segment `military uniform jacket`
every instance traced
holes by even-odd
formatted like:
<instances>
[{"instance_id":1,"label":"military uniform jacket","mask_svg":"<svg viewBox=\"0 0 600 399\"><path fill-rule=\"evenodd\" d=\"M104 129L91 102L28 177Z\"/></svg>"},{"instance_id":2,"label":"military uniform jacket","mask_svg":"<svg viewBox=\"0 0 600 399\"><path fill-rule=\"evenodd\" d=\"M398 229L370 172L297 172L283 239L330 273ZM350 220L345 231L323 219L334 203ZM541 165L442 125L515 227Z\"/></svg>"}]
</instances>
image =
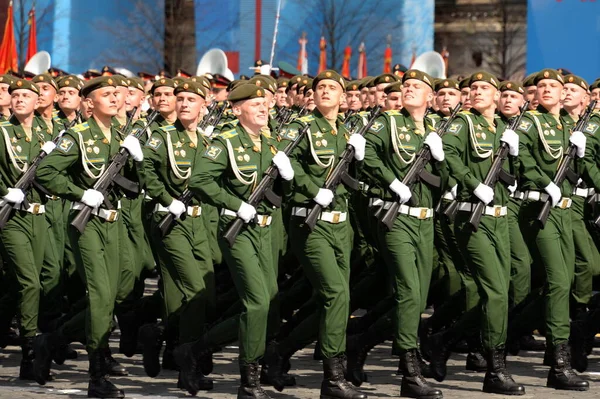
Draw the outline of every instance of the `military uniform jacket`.
<instances>
[{"instance_id":1,"label":"military uniform jacket","mask_svg":"<svg viewBox=\"0 0 600 399\"><path fill-rule=\"evenodd\" d=\"M473 193L477 185L484 182L494 160L494 156L501 143L500 139L506 127L504 120L497 114L494 119L494 126L490 126L489 122L476 109L469 111L461 111L448 129L443 138L445 154L450 175L455 179L458 185L457 192L457 200L475 203L480 201ZM488 205L507 205L509 198L509 192L503 184L496 184L494 189L495 193L493 202ZM503 169L508 173L510 172L509 159L503 163Z\"/></svg>"},{"instance_id":2,"label":"military uniform jacket","mask_svg":"<svg viewBox=\"0 0 600 399\"><path fill-rule=\"evenodd\" d=\"M313 200L320 188L324 187L326 179L335 167L341 154L346 148L348 137L348 131L344 125L342 118L336 118L337 133L319 111L315 109L311 114L294 121L282 129L282 144L290 140L296 140L299 132L305 124L309 124L310 128L308 133L304 136L290 156L291 163L294 170L293 190L290 200L291 205L309 206L314 204ZM332 203L327 209L338 211L347 211L348 192L344 184L338 184ZM286 184L288 191L292 185Z\"/></svg>"},{"instance_id":3,"label":"military uniform jacket","mask_svg":"<svg viewBox=\"0 0 600 399\"><path fill-rule=\"evenodd\" d=\"M520 140L519 149L521 186L523 190L535 190L542 191L553 179L569 143L570 132L573 122L572 118L561 115L558 121L545 108L540 105L537 110L527 111L523 117L518 129ZM561 187L562 196L570 198L573 186L566 178Z\"/></svg>"},{"instance_id":4,"label":"military uniform jacket","mask_svg":"<svg viewBox=\"0 0 600 399\"><path fill-rule=\"evenodd\" d=\"M244 127L238 124L235 128L224 132L215 137L210 144L203 152L199 160L195 163L190 183L190 189L200 194L203 201L217 207L236 211L240 208L242 201L247 202L250 195L262 179L265 171L272 163L273 156L277 151L277 142L270 136L270 132L264 131L261 135L261 148L256 147ZM267 201L262 201L256 208L258 213L266 215L272 213L273 208Z\"/></svg>"},{"instance_id":5,"label":"military uniform jacket","mask_svg":"<svg viewBox=\"0 0 600 399\"><path fill-rule=\"evenodd\" d=\"M194 163L198 160L198 146L202 147L200 151L204 150L202 133L198 132L198 144L194 144L181 123L177 120L174 125L168 125L155 129L144 147L144 165L143 172L146 189L149 196L157 200L165 207L170 205L173 200L178 198L187 187ZM189 205L198 205L199 201L194 198Z\"/></svg>"},{"instance_id":6,"label":"military uniform jacket","mask_svg":"<svg viewBox=\"0 0 600 399\"><path fill-rule=\"evenodd\" d=\"M583 128L583 132L587 137L585 156L582 161L583 163L583 172L582 176L587 185L594 188L596 192L600 192L600 121L600 111L596 110L590 118L587 125Z\"/></svg>"},{"instance_id":7,"label":"military uniform jacket","mask_svg":"<svg viewBox=\"0 0 600 399\"><path fill-rule=\"evenodd\" d=\"M389 189L389 185L396 179L401 181L413 165L418 152L422 146L426 135L434 130L431 119L424 120L425 132L419 131L407 110L398 111L394 110L387 111L378 118L367 133L365 137L367 141L364 161L366 168L377 180L382 188L382 199L389 200L395 199L396 195ZM431 188L425 182L419 181L410 188L415 206L432 208L433 204ZM435 170L439 174L439 168L443 167L443 163L434 162ZM430 162L426 167L426 171L433 172L434 168Z\"/></svg>"},{"instance_id":8,"label":"military uniform jacket","mask_svg":"<svg viewBox=\"0 0 600 399\"><path fill-rule=\"evenodd\" d=\"M27 169L31 161L39 154L41 146L48 139L42 134L36 134L40 127L38 119L34 118L32 128L32 136L31 140L27 137L23 128L16 117L12 116L9 121L0 122L0 133L1 137L0 142L0 196L8 195L8 188L13 188L21 176ZM33 189L27 195L27 201L35 203L42 203L46 202L45 196L37 190Z\"/></svg>"},{"instance_id":9,"label":"military uniform jacket","mask_svg":"<svg viewBox=\"0 0 600 399\"><path fill-rule=\"evenodd\" d=\"M77 125L67 131L59 141L55 150L44 159L37 171L36 176L41 185L47 189L51 194L56 195L71 201L80 201L85 190L93 187L97 179L101 176L113 157L120 150L120 144L115 129L111 127L111 138L110 143L105 137L94 118L92 117L85 122ZM116 205L114 201L123 195L117 186L113 186L107 198Z\"/></svg>"}]
</instances>

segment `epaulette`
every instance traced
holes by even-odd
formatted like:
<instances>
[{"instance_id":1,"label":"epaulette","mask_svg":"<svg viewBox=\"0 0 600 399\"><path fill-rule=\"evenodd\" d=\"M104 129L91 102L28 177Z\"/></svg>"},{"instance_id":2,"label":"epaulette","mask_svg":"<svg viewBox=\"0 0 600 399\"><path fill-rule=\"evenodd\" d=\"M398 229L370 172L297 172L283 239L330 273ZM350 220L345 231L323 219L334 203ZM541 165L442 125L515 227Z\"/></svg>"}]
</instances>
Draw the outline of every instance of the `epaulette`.
<instances>
[{"instance_id":1,"label":"epaulette","mask_svg":"<svg viewBox=\"0 0 600 399\"><path fill-rule=\"evenodd\" d=\"M160 126L160 129L166 132L170 132L176 130L175 126L173 125L168 125L164 126Z\"/></svg>"},{"instance_id":2,"label":"epaulette","mask_svg":"<svg viewBox=\"0 0 600 399\"><path fill-rule=\"evenodd\" d=\"M74 126L72 129L75 132L81 132L90 128L88 122L84 122Z\"/></svg>"},{"instance_id":3,"label":"epaulette","mask_svg":"<svg viewBox=\"0 0 600 399\"><path fill-rule=\"evenodd\" d=\"M234 137L238 135L238 133L236 129L232 129L223 132L218 135L218 137L225 139L228 139Z\"/></svg>"},{"instance_id":4,"label":"epaulette","mask_svg":"<svg viewBox=\"0 0 600 399\"><path fill-rule=\"evenodd\" d=\"M370 115L370 112L366 111L360 111L358 114L358 115L367 117L368 116Z\"/></svg>"},{"instance_id":5,"label":"epaulette","mask_svg":"<svg viewBox=\"0 0 600 399\"><path fill-rule=\"evenodd\" d=\"M305 123L313 121L315 119L313 115L307 115L297 119L301 122Z\"/></svg>"},{"instance_id":6,"label":"epaulette","mask_svg":"<svg viewBox=\"0 0 600 399\"><path fill-rule=\"evenodd\" d=\"M12 125L9 121L2 121L1 123L0 121L0 126L4 127L8 127Z\"/></svg>"},{"instance_id":7,"label":"epaulette","mask_svg":"<svg viewBox=\"0 0 600 399\"><path fill-rule=\"evenodd\" d=\"M469 110L462 110L458 113L460 114L473 115Z\"/></svg>"},{"instance_id":8,"label":"epaulette","mask_svg":"<svg viewBox=\"0 0 600 399\"><path fill-rule=\"evenodd\" d=\"M401 115L401 112L397 110L389 110L385 111L386 114L390 116L396 116Z\"/></svg>"},{"instance_id":9,"label":"epaulette","mask_svg":"<svg viewBox=\"0 0 600 399\"><path fill-rule=\"evenodd\" d=\"M528 110L527 113L534 115L541 115L541 113L537 110Z\"/></svg>"}]
</instances>

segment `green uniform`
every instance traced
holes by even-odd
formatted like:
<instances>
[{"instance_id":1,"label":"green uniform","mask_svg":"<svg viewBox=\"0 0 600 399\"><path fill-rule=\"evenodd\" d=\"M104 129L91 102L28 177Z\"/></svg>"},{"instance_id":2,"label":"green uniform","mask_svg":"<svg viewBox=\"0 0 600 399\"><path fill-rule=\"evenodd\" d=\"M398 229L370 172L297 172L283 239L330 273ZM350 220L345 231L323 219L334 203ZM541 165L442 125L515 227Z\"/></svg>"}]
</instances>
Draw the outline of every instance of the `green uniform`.
<instances>
[{"instance_id":1,"label":"green uniform","mask_svg":"<svg viewBox=\"0 0 600 399\"><path fill-rule=\"evenodd\" d=\"M228 226L236 217L236 213L243 201L247 201L253 189L263 177L263 173L271 164L272 157L276 152L276 141L264 132L260 137L261 147L256 146L244 128L238 124L234 129L224 132L217 136L195 164L190 181L189 188L200 195L202 200L221 209L218 237L223 257L229 267L235 286L244 308L239 317L239 330L240 362L252 363L263 357L268 332L275 331L279 323L278 310L272 303L277 297L276 265L273 264L271 217L274 208L264 201L257 206L257 222L245 225L231 248L222 237ZM230 321L224 322L231 327L229 331L216 329L226 333L218 337L209 332L208 335L221 342L228 342L235 327Z\"/></svg>"},{"instance_id":2,"label":"green uniform","mask_svg":"<svg viewBox=\"0 0 600 399\"><path fill-rule=\"evenodd\" d=\"M563 198L557 206L552 208L545 226L542 230L536 220L543 205L543 201L535 200L545 193L544 188L550 184L562 159L563 153L569 145L569 122L563 118L557 119L540 105L536 111L527 111L518 128L520 135L519 151L521 187L525 194L519 217L521 230L531 254L534 268L542 268L545 273L545 321L548 342L554 345L568 341L570 331L569 320L569 296L571 284L573 280L574 256L573 234L571 225L570 198L573 188L569 181L565 180L560 188Z\"/></svg>"},{"instance_id":3,"label":"green uniform","mask_svg":"<svg viewBox=\"0 0 600 399\"><path fill-rule=\"evenodd\" d=\"M145 157L144 164L144 179L148 195L157 200L158 204L155 209L153 223L154 242L157 243L162 275L167 276L174 282L175 290L169 285L164 285L164 294L167 324L175 322L179 325L179 343L185 343L198 339L203 331L206 318L207 294L213 294L214 276L211 253L207 233L201 216L202 208L198 200L194 199L189 203L186 217L177 221L173 229L162 238L156 226L168 212L167 207L182 194L186 187L198 152L197 147L179 121L173 125L167 125L153 131L151 136L144 148ZM203 150L202 137L198 133L200 145Z\"/></svg>"},{"instance_id":4,"label":"green uniform","mask_svg":"<svg viewBox=\"0 0 600 399\"><path fill-rule=\"evenodd\" d=\"M431 189L426 183L420 181L411 187L413 206L403 206L391 230L387 231L383 226L379 227L380 247L389 270L396 305L395 320L394 348L401 351L417 349L417 335L421 312L425 309L433 265L433 201ZM394 200L395 195L388 187L395 179L401 181L411 167L419 150L423 145L425 135L433 130L430 120L425 123L425 131L419 130L407 110L400 111L386 111L373 125L366 136L367 141L365 159L365 166L378 181L381 187L387 188L383 194L384 212L387 204ZM427 165L427 171L432 172L432 165Z\"/></svg>"},{"instance_id":5,"label":"green uniform","mask_svg":"<svg viewBox=\"0 0 600 399\"><path fill-rule=\"evenodd\" d=\"M109 211L100 206L96 215L91 216L83 234L69 224L78 213L77 209L72 209L69 216L68 236L72 246L77 267L87 289L87 307L84 311L85 317L79 314L60 327L59 331L68 337L80 336L81 329L85 326L86 348L89 354L107 346L113 314L119 275L119 209ZM57 145L56 149L42 163L37 172L37 179L49 192L73 202L73 208L78 207L85 190L92 187L120 146L116 131L112 127L110 141L105 137L93 116L87 122L77 125L66 133ZM116 209L122 195L116 187L106 196ZM85 325L80 325L83 320Z\"/></svg>"},{"instance_id":6,"label":"green uniform","mask_svg":"<svg viewBox=\"0 0 600 399\"><path fill-rule=\"evenodd\" d=\"M292 248L302 265L305 273L311 284L319 302L318 311L306 320L303 326L305 333L312 336L318 330L318 350L325 359L334 358L345 352L346 346L346 328L349 315L349 293L350 253L352 248L353 232L348 219L348 192L343 184L338 185L332 203L323 211L312 233L304 223L307 212L315 203L313 199L324 185L327 177L334 167L339 156L345 149L347 142L347 130L340 117L335 122L335 130L316 108L312 114L291 123L282 134L283 139L295 140L299 131L304 123L310 124L310 132L303 137L290 158L295 172L293 193L290 199L292 214L289 226L289 238Z\"/></svg>"},{"instance_id":7,"label":"green uniform","mask_svg":"<svg viewBox=\"0 0 600 399\"><path fill-rule=\"evenodd\" d=\"M478 290L480 298L480 315L477 308L467 309L469 316L463 316L462 321L469 327L481 323L482 344L485 350L494 350L503 346L506 342L508 319L508 295L510 276L510 255L509 228L506 208L509 198L509 192L502 183L497 183L494 188L494 200L487 206L476 233L469 224L470 210L480 201L474 194L475 188L485 180L493 161L493 155L501 144L500 138L505 128L505 123L500 117L496 116L492 125L477 110L462 111L449 128L443 140L450 175L457 181L457 199L460 205L455 220L454 230L457 243L470 270ZM510 166L505 161L503 168L508 171Z\"/></svg>"},{"instance_id":8,"label":"green uniform","mask_svg":"<svg viewBox=\"0 0 600 399\"><path fill-rule=\"evenodd\" d=\"M14 285L9 287L11 295L4 295L0 304L0 318L8 318L9 323L12 318L15 304L18 308L20 337L25 338L33 338L37 332L41 289L40 276L43 262L47 230L47 224L43 211L46 196L34 189L27 193L26 198L30 206L26 212L23 205L11 218L0 232L2 252L2 258L7 266L10 280ZM39 154L41 146L46 139L42 134L37 134L39 126L37 119L33 122L31 139L27 137L23 128L18 120L13 115L9 121L0 122L0 154L0 198L8 193L8 189L14 186L33 158Z\"/></svg>"}]
</instances>

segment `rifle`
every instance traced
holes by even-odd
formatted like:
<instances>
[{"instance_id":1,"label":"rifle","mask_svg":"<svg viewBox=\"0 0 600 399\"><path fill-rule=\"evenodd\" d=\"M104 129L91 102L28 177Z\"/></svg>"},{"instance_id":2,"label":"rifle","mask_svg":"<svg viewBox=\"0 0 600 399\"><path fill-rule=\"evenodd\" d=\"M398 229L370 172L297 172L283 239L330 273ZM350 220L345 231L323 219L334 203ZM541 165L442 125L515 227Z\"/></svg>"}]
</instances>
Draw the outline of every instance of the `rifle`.
<instances>
[{"instance_id":1,"label":"rifle","mask_svg":"<svg viewBox=\"0 0 600 399\"><path fill-rule=\"evenodd\" d=\"M201 122L198 127L203 131L210 126L217 126L224 112L227 107L227 102L223 102L223 106L219 106L216 102L209 106L209 111L206 115Z\"/></svg>"},{"instance_id":2,"label":"rifle","mask_svg":"<svg viewBox=\"0 0 600 399\"><path fill-rule=\"evenodd\" d=\"M554 183L559 189L566 178L575 185L578 180L578 176L570 167L571 162L575 158L577 147L571 143L570 143L565 154L562 159L553 180ZM573 131L582 131L587 124L594 110L596 104L596 100L592 100L581 116L574 128ZM536 220L542 229L544 228L552 206L551 198L548 196Z\"/></svg>"},{"instance_id":3,"label":"rifle","mask_svg":"<svg viewBox=\"0 0 600 399\"><path fill-rule=\"evenodd\" d=\"M506 142L502 142L500 146L494 155L494 160L487 174L483 184L488 186L494 189L497 182L500 178L504 180L502 175L511 177L501 167L508 156L509 150L509 146ZM477 231L482 216L485 209L486 204L480 201L479 201L472 212L468 222L472 227L474 231ZM519 125L521 120L529 105L529 101L525 101L520 110L519 114L511 120L508 128L514 131ZM515 183L514 178L510 185L512 186Z\"/></svg>"},{"instance_id":4,"label":"rifle","mask_svg":"<svg viewBox=\"0 0 600 399\"><path fill-rule=\"evenodd\" d=\"M29 208L29 204L26 198L27 194L33 186L39 187L35 181L35 175L41 161L49 154L42 150L32 161L27 169L15 184L15 188L21 189L25 193L25 198L21 205L23 208ZM14 207L9 203L5 203L0 209L0 230L3 229L6 224L13 214ZM76 117L71 121L63 126L63 128L54 139L52 142L56 145L63 136L65 132L77 124L80 117L80 112L76 110ZM42 189L43 193L47 190Z\"/></svg>"},{"instance_id":5,"label":"rifle","mask_svg":"<svg viewBox=\"0 0 600 399\"><path fill-rule=\"evenodd\" d=\"M107 193L114 183L124 184L124 179L119 173L126 163L129 157L128 149L120 148L118 153L112 159L110 163L102 175L98 179L94 185L93 189L103 194L105 198L104 203L108 209L114 208L106 198ZM70 224L81 233L83 233L91 215L93 208L84 204L83 207L74 218ZM147 118L145 124L130 133L133 137L138 138L142 135L159 114L158 110L154 110ZM128 133L126 130L122 133Z\"/></svg>"},{"instance_id":6,"label":"rifle","mask_svg":"<svg viewBox=\"0 0 600 399\"><path fill-rule=\"evenodd\" d=\"M439 177L432 175L424 169L431 159L431 151L428 145L424 145L417 154L415 160L402 181L409 188L421 179L433 186L440 187ZM395 220L399 212L401 204L399 200L393 202L385 214L380 221L391 231ZM461 108L463 104L459 102L448 118L442 121L436 130L436 134L442 137L445 133Z\"/></svg>"},{"instance_id":7,"label":"rifle","mask_svg":"<svg viewBox=\"0 0 600 399\"><path fill-rule=\"evenodd\" d=\"M277 207L281 207L281 198L274 193L271 188L274 182L279 175L279 169L273 164L271 164L264 173L263 177L255 189L249 197L247 203L256 208L261 201L265 198L275 206ZM223 236L231 247L234 243L244 224L244 221L237 217L231 224ZM310 124L304 124L303 128L299 131L298 136L295 140L287 144L283 151L288 156L289 156L309 130Z\"/></svg>"},{"instance_id":8,"label":"rifle","mask_svg":"<svg viewBox=\"0 0 600 399\"><path fill-rule=\"evenodd\" d=\"M335 192L338 185L343 182L348 186L354 189L358 189L358 182L348 175L348 168L354 157L355 151L354 147L348 143L344 151L343 151L337 164L326 180L323 188ZM315 203L306 216L305 223L312 232L322 211L323 207L319 204ZM360 134L362 137L368 131L380 114L381 107L376 105L371 112L370 117L366 124L361 127L359 131L352 134Z\"/></svg>"},{"instance_id":9,"label":"rifle","mask_svg":"<svg viewBox=\"0 0 600 399\"><path fill-rule=\"evenodd\" d=\"M157 226L162 238L168 234L175 224L176 219L174 214L168 212L160 221ZM186 207L186 210L188 205L193 198L194 194L190 190L186 188L178 198ZM181 216L181 220L184 220L186 213L184 212Z\"/></svg>"}]
</instances>

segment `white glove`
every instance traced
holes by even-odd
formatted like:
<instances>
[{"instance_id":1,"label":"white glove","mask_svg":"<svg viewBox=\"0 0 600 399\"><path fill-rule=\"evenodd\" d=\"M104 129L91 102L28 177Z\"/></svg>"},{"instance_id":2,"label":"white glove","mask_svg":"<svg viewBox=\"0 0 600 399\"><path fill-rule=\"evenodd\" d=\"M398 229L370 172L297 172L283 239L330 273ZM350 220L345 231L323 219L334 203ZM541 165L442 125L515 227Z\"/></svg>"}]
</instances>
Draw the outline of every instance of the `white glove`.
<instances>
[{"instance_id":1,"label":"white glove","mask_svg":"<svg viewBox=\"0 0 600 399\"><path fill-rule=\"evenodd\" d=\"M581 131L574 131L571 135L569 139L570 143L577 147L577 154L576 152L577 157L582 158L585 156L585 151L587 138L586 137Z\"/></svg>"},{"instance_id":2,"label":"white glove","mask_svg":"<svg viewBox=\"0 0 600 399\"><path fill-rule=\"evenodd\" d=\"M475 188L474 193L483 203L487 205L494 200L494 190L490 187L481 183Z\"/></svg>"},{"instance_id":3,"label":"white glove","mask_svg":"<svg viewBox=\"0 0 600 399\"><path fill-rule=\"evenodd\" d=\"M21 189L13 188L8 188L8 194L6 194L3 198L5 201L13 203L17 205L21 204L24 201L25 197L24 193Z\"/></svg>"},{"instance_id":4,"label":"white glove","mask_svg":"<svg viewBox=\"0 0 600 399\"><path fill-rule=\"evenodd\" d=\"M128 135L124 140L121 146L127 150L135 161L139 162L143 160L143 153L138 139L131 135Z\"/></svg>"},{"instance_id":5,"label":"white glove","mask_svg":"<svg viewBox=\"0 0 600 399\"><path fill-rule=\"evenodd\" d=\"M45 152L47 154L49 154L55 149L56 145L55 143L51 141L47 141L42 145L41 150Z\"/></svg>"},{"instance_id":6,"label":"white glove","mask_svg":"<svg viewBox=\"0 0 600 399\"><path fill-rule=\"evenodd\" d=\"M248 223L254 219L256 215L256 209L251 205L243 201L240 207L237 212L237 216L241 218L245 223Z\"/></svg>"},{"instance_id":7,"label":"white glove","mask_svg":"<svg viewBox=\"0 0 600 399\"><path fill-rule=\"evenodd\" d=\"M332 202L334 195L332 191L328 189L320 188L318 194L314 197L314 201L323 207L326 207Z\"/></svg>"},{"instance_id":8,"label":"white glove","mask_svg":"<svg viewBox=\"0 0 600 399\"><path fill-rule=\"evenodd\" d=\"M81 199L81 202L93 208L97 208L103 203L104 199L104 198L103 194L96 190L92 189L88 189L86 190L85 190L83 195Z\"/></svg>"},{"instance_id":9,"label":"white glove","mask_svg":"<svg viewBox=\"0 0 600 399\"><path fill-rule=\"evenodd\" d=\"M294 178L294 171L292 167L289 159L285 153L279 150L273 157L272 161L275 165L279 171L279 173L284 180L289 181Z\"/></svg>"},{"instance_id":10,"label":"white glove","mask_svg":"<svg viewBox=\"0 0 600 399\"><path fill-rule=\"evenodd\" d=\"M507 187L510 193L510 194L514 194L515 190L516 191L518 184L516 180L515 183L512 185Z\"/></svg>"},{"instance_id":11,"label":"white glove","mask_svg":"<svg viewBox=\"0 0 600 399\"><path fill-rule=\"evenodd\" d=\"M410 190L407 186L397 179L395 179L389 186L391 190L399 196L400 200L401 203L405 203L410 200L412 194Z\"/></svg>"},{"instance_id":12,"label":"white glove","mask_svg":"<svg viewBox=\"0 0 600 399\"><path fill-rule=\"evenodd\" d=\"M562 197L561 191L560 189L555 183L551 182L549 185L544 188L544 189L549 195L551 199L553 207L557 205L560 201Z\"/></svg>"},{"instance_id":13,"label":"white glove","mask_svg":"<svg viewBox=\"0 0 600 399\"><path fill-rule=\"evenodd\" d=\"M437 161L440 162L444 160L445 156L443 149L443 145L441 137L436 133L431 132L427 135L425 139L424 143L430 148L432 157Z\"/></svg>"},{"instance_id":14,"label":"white glove","mask_svg":"<svg viewBox=\"0 0 600 399\"><path fill-rule=\"evenodd\" d=\"M348 144L353 146L355 150L354 156L357 161L363 161L365 154L365 149L366 139L362 135L358 134L351 134L347 142Z\"/></svg>"},{"instance_id":15,"label":"white glove","mask_svg":"<svg viewBox=\"0 0 600 399\"><path fill-rule=\"evenodd\" d=\"M179 219L182 214L186 212L186 207L183 202L180 201L176 199L173 199L172 203L167 207L168 211L174 215L176 219Z\"/></svg>"},{"instance_id":16,"label":"white glove","mask_svg":"<svg viewBox=\"0 0 600 399\"><path fill-rule=\"evenodd\" d=\"M214 130L214 126L208 126L202 133L203 135L207 137L211 137Z\"/></svg>"},{"instance_id":17,"label":"white glove","mask_svg":"<svg viewBox=\"0 0 600 399\"><path fill-rule=\"evenodd\" d=\"M456 199L457 195L457 184L455 184L450 190L451 196L452 194L453 199Z\"/></svg>"},{"instance_id":18,"label":"white glove","mask_svg":"<svg viewBox=\"0 0 600 399\"><path fill-rule=\"evenodd\" d=\"M510 129L506 129L501 136L500 140L508 144L509 148L509 154L512 156L518 156L519 148L519 138L518 134L514 131Z\"/></svg>"}]
</instances>

